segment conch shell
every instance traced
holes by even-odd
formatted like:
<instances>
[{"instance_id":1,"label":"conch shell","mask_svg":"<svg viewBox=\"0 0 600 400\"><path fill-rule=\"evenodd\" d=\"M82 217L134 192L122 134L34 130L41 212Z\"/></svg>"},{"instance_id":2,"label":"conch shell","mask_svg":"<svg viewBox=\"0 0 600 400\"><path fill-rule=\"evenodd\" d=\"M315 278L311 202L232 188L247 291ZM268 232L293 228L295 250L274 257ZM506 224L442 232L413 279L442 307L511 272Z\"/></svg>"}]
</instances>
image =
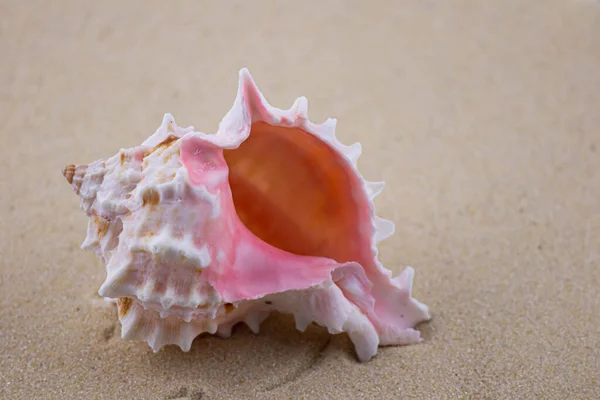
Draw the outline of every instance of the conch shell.
<instances>
[{"instance_id":1,"label":"conch shell","mask_svg":"<svg viewBox=\"0 0 600 400\"><path fill-rule=\"evenodd\" d=\"M62 172L80 198L80 206L89 218L87 236L81 248L95 251L106 265L106 278L98 294L117 301L123 339L145 340L155 352L171 343L188 352L195 337L204 332L228 337L234 325L244 321L254 333L271 311L294 314L297 329L303 331L311 321L327 328L331 334L346 332L353 343L359 361L366 361L376 354L380 345L411 344L422 340L414 325L429 319L428 308L411 296L414 269L408 267L394 279L378 260L377 244L394 233L394 223L375 216L373 198L383 190L383 182L366 182L359 173L356 164L362 148L359 143L344 147L335 137L336 120L330 119L319 125L307 120L307 98L299 97L288 111L269 106L246 69L241 69L236 100L213 135L177 126L172 115L166 114L159 128L139 146L120 150L115 156L85 165L69 165Z\"/></svg>"}]
</instances>

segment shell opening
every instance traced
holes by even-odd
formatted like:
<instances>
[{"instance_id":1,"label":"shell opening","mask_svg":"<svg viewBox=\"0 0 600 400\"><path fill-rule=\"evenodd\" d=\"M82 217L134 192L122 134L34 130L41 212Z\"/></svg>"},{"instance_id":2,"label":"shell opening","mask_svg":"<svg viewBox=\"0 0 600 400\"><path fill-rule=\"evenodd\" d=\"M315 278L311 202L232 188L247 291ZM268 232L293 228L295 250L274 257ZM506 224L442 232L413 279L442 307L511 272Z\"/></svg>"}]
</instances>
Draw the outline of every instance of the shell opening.
<instances>
[{"instance_id":1,"label":"shell opening","mask_svg":"<svg viewBox=\"0 0 600 400\"><path fill-rule=\"evenodd\" d=\"M327 257L342 262L360 259L360 235L356 234L359 224L360 196L355 195L353 188L361 185L342 155L320 138L299 128L273 126L263 122L252 123L250 136L236 149L224 151L224 156L229 168L229 181L236 210L241 221L252 233L267 243L285 251L299 255Z\"/></svg>"}]
</instances>

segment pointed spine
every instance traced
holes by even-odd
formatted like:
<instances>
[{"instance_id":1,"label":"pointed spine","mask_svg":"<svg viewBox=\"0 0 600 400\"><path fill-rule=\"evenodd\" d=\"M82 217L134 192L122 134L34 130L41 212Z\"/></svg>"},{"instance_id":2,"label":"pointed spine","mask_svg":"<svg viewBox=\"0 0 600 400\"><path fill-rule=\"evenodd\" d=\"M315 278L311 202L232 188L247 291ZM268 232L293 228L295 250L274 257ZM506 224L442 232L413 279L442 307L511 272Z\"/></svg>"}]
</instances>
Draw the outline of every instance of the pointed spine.
<instances>
[{"instance_id":1,"label":"pointed spine","mask_svg":"<svg viewBox=\"0 0 600 400\"><path fill-rule=\"evenodd\" d=\"M369 199L372 201L382 192L385 186L385 182L379 181L381 182L373 182L365 181L366 188Z\"/></svg>"},{"instance_id":2,"label":"pointed spine","mask_svg":"<svg viewBox=\"0 0 600 400\"><path fill-rule=\"evenodd\" d=\"M393 235L395 231L395 227L394 223L390 221L376 216L374 219L375 229L375 243L379 243Z\"/></svg>"}]
</instances>

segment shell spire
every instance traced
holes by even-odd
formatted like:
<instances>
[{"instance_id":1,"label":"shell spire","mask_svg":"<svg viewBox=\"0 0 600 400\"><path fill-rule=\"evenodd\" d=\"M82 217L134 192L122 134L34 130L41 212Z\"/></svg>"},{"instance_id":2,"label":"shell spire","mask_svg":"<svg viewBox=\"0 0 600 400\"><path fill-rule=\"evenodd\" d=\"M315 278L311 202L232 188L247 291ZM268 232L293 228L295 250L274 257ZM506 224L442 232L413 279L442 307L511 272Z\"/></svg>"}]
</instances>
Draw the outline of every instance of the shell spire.
<instances>
[{"instance_id":1,"label":"shell spire","mask_svg":"<svg viewBox=\"0 0 600 400\"><path fill-rule=\"evenodd\" d=\"M233 105L220 122L216 134L208 134L177 126L172 114L165 114L160 127L139 146L121 150L114 156L83 167L70 165L62 172L81 199L81 207L90 218L84 248L93 250L106 262L106 279L99 289L99 295L117 300L123 339L145 340L155 352L172 343L188 352L195 337L204 332L228 337L234 324L245 322L255 334L272 310L293 314L299 331L312 322L325 326L331 334L347 332L361 361L372 358L380 345L416 343L422 339L413 326L430 318L427 307L412 297L413 270L410 266L395 278L378 260L377 244L394 233L394 224L375 215L374 198L383 190L384 182L366 182L356 167L362 151L360 142L347 146L337 140L335 118L316 125L308 119L308 99L299 96L288 110L275 108L268 103L246 68L239 71L239 85Z\"/></svg>"}]
</instances>

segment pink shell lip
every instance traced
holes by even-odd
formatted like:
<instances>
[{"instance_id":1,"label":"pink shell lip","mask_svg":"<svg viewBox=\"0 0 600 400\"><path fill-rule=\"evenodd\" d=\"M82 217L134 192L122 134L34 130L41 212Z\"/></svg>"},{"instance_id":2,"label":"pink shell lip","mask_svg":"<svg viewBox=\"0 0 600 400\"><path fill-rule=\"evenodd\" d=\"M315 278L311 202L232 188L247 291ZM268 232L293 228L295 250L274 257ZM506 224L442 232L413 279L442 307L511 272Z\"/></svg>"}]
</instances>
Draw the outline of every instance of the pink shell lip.
<instances>
[{"instance_id":1,"label":"pink shell lip","mask_svg":"<svg viewBox=\"0 0 600 400\"><path fill-rule=\"evenodd\" d=\"M215 135L195 132L193 127L179 128L170 114L166 114L159 129L132 153L138 155L162 142L170 135L179 136L181 159L189 185L203 192L218 205L218 214L213 210L210 228L197 228L201 241L194 244L197 250L207 244L211 262L203 269L201 280L215 289L221 298L213 306L222 307L223 303L235 303L239 310L246 309L248 314L232 313L230 317L216 317L216 310L208 317L187 313L183 320L172 320L176 317L167 310L197 305L185 297L183 304L165 297L164 290L153 289L142 296L134 283L140 278L126 266L115 272L115 265L123 261L123 257L113 257L107 268L109 273L99 293L104 297L133 297L132 311L120 317L123 328L122 337L146 340L156 352L165 344L178 344L184 351L188 351L194 337L203 332L227 334L235 322L244 321L255 330L272 309L295 314L298 329L302 330L312 321L327 327L330 333L347 332L354 343L359 360L366 361L376 354L378 345L407 344L421 341L419 332L413 329L415 325L430 318L428 308L412 297L413 268L408 267L396 278L377 261L377 244L394 233L394 224L376 216L373 200L383 189L383 182L366 182L359 173L356 164L361 152L361 144L343 146L335 136L336 119L329 119L322 124L314 124L307 119L307 98L299 97L289 110L280 110L269 105L258 89L246 68L240 70L238 91L234 104L222 120ZM356 201L361 223L356 232L361 247L359 259L337 262L330 258L290 253L270 245L257 237L238 218L227 178L229 170L222 151L238 149L249 137L253 124L261 122L274 126L300 129L333 148L354 183L351 197ZM263 298L275 304L276 308L254 305L253 300ZM174 323L182 334L173 336ZM151 332L142 324L155 324ZM160 312L150 310L164 307Z\"/></svg>"},{"instance_id":2,"label":"pink shell lip","mask_svg":"<svg viewBox=\"0 0 600 400\"><path fill-rule=\"evenodd\" d=\"M378 331L381 344L390 344L420 341L419 333L411 328L418 323L430 319L428 308L412 297L412 286L414 270L408 266L398 277L391 279L391 272L382 267L377 258L377 244L394 233L394 224L375 216L374 211L373 198L383 190L383 183L378 182L373 184L364 181L358 172L356 164L361 151L360 143L345 147L335 137L336 120L330 119L320 125L310 123L307 114L307 100L303 97L298 98L289 110L281 110L271 107L258 89L247 69L241 69L240 74L240 81L236 100L232 108L222 121L215 135L198 135L198 139L208 142L222 149L235 149L248 138L253 123L262 122L272 125L287 127L298 127L307 132L316 136L334 148L346 159L348 167L363 185L363 191L356 196L363 196L364 208L369 210L368 217L373 223L373 234L369 236L371 255L371 263L354 272L353 279L346 283L345 289L343 280L337 281L350 299L367 315ZM293 283L288 287L273 288L272 293L312 286L326 277L320 275L312 283L295 281L296 274L286 276L286 282ZM251 282L253 276L264 276L273 271L252 271L248 267L243 282ZM325 267L326 274L343 275L341 266L353 264L348 263ZM228 289L244 284L230 281L221 286L220 290L227 298ZM360 281L362 285L358 294L352 292L358 285ZM394 309L402 306L407 310L396 313ZM233 296L230 301L238 300L243 297ZM260 248L259 242L254 242L254 248ZM268 294L269 290L264 290L260 295ZM273 261L278 258L271 254ZM259 240L252 236L253 240Z\"/></svg>"}]
</instances>

